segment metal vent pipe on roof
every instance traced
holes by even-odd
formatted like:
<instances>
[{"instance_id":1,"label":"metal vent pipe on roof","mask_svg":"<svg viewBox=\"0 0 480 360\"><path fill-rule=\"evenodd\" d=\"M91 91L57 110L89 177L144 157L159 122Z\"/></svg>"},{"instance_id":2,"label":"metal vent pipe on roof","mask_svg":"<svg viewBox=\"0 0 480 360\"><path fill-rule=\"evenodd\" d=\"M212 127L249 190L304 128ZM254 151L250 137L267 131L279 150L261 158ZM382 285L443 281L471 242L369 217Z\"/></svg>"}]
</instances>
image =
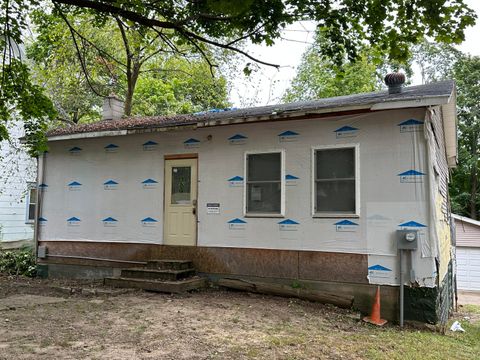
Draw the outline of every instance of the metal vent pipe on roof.
<instances>
[{"instance_id":1,"label":"metal vent pipe on roof","mask_svg":"<svg viewBox=\"0 0 480 360\"><path fill-rule=\"evenodd\" d=\"M394 72L386 75L384 79L385 84L388 86L388 90L389 94L397 94L402 92L403 83L404 84L406 79L405 74L398 72Z\"/></svg>"}]
</instances>

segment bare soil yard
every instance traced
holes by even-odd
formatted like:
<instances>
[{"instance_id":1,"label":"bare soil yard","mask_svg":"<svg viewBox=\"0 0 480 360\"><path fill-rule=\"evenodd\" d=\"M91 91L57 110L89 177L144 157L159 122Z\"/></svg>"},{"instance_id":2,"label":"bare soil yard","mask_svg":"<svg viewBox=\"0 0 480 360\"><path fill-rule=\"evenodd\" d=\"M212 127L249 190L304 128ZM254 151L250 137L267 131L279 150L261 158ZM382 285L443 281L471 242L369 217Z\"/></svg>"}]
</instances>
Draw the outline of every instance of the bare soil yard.
<instances>
[{"instance_id":1,"label":"bare soil yard","mask_svg":"<svg viewBox=\"0 0 480 360\"><path fill-rule=\"evenodd\" d=\"M453 318L462 322L467 333L448 332L446 336L431 331L409 328L402 330L390 325L380 329L359 321L359 314L329 306L299 300L216 290L211 290L178 296L143 292L113 292L98 284L78 283L6 277L0 275L0 359L418 359L480 359L480 307L470 306ZM80 286L88 290L81 293Z\"/></svg>"}]
</instances>

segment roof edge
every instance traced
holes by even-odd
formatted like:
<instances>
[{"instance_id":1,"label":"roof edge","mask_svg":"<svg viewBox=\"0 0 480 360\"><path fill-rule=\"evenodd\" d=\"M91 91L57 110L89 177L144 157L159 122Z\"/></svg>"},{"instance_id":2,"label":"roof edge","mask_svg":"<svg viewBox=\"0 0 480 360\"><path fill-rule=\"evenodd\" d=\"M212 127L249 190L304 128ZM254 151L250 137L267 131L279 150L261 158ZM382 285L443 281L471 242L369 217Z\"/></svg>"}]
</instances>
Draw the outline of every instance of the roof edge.
<instances>
[{"instance_id":1,"label":"roof edge","mask_svg":"<svg viewBox=\"0 0 480 360\"><path fill-rule=\"evenodd\" d=\"M452 212L452 217L457 220L459 220L463 222L469 223L473 225L479 226L480 228L480 221L475 220L468 217L465 217L460 215L454 214Z\"/></svg>"}]
</instances>

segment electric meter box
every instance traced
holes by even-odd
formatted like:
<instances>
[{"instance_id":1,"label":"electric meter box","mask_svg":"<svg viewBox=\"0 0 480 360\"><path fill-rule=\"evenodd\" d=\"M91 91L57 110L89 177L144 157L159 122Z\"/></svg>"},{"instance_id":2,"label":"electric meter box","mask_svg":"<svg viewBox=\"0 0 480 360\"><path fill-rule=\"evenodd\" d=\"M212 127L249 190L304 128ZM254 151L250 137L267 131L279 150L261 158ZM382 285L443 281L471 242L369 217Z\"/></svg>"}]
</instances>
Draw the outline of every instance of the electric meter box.
<instances>
[{"instance_id":1,"label":"electric meter box","mask_svg":"<svg viewBox=\"0 0 480 360\"><path fill-rule=\"evenodd\" d=\"M418 246L418 230L397 230L397 249L402 250L416 250Z\"/></svg>"}]
</instances>

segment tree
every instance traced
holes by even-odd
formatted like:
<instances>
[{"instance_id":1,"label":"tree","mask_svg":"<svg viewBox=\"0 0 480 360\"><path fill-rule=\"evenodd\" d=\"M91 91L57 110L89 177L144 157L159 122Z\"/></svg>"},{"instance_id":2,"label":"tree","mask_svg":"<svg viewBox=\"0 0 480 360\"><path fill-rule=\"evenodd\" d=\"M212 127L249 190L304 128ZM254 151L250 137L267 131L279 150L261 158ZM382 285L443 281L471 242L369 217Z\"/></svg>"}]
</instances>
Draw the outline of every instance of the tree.
<instances>
[{"instance_id":1,"label":"tree","mask_svg":"<svg viewBox=\"0 0 480 360\"><path fill-rule=\"evenodd\" d=\"M367 92L378 90L381 88L381 78L377 72L377 58L371 53L373 49L364 49L358 57L353 61L340 66L335 63L335 60L321 53L321 44L325 41L323 35L317 31L314 42L303 55L295 77L292 82L290 87L283 96L283 100L287 102L305 100L309 100Z\"/></svg>"},{"instance_id":2,"label":"tree","mask_svg":"<svg viewBox=\"0 0 480 360\"><path fill-rule=\"evenodd\" d=\"M185 56L176 55L163 48L158 36L150 31L141 32L133 28L127 28L119 21L105 21L102 25L95 24L93 15L83 14L65 20L49 14L35 12L33 18L36 28L37 36L27 47L28 57L33 60L33 69L37 75L36 80L46 88L63 120L68 122L91 121L98 119L103 97L113 93L125 98L125 115L157 115L175 112L198 111L213 107L228 107L226 87L226 80L221 76L212 77L209 68L192 49L184 49ZM69 40L72 35L75 39L75 46ZM136 94L137 83L141 89L140 93ZM187 99L186 91L194 91ZM198 85L185 87L186 83Z\"/></svg>"},{"instance_id":3,"label":"tree","mask_svg":"<svg viewBox=\"0 0 480 360\"><path fill-rule=\"evenodd\" d=\"M433 1L417 0L392 0L374 1L328 0L324 1L304 0L251 0L241 1L219 0L173 0L169 1L109 0L49 0L54 7L54 15L64 18L68 15L75 16L87 12L95 15L98 24L111 19L119 20L127 27L135 26L144 31L148 29L158 34L172 52L179 52L178 46L185 44L195 47L210 67L215 67L215 62L205 50L208 45L241 53L253 62L275 66L254 57L237 46L243 40L270 45L280 34L282 28L296 20L308 18L317 21L327 40L321 45L321 52L340 63L345 59L354 60L365 42L375 45L392 60L406 60L409 55L409 45L418 43L425 34L440 42L459 43L464 39L464 29L475 22L474 12L464 4L464 0L437 0ZM22 43L22 33L27 30L28 16L34 9L41 9L45 2L38 0L0 0L0 49L9 49L3 52L2 73L7 71L11 64L4 58L11 59L10 42L4 39L10 39L18 43ZM20 97L16 90L7 92L3 90L3 80L0 89L0 111L2 122L8 121L9 113L3 104L7 103L15 105ZM25 83L25 78L13 77L15 89ZM8 135L3 125L2 137Z\"/></svg>"},{"instance_id":4,"label":"tree","mask_svg":"<svg viewBox=\"0 0 480 360\"><path fill-rule=\"evenodd\" d=\"M480 119L480 57L476 56L463 56L453 65L453 72L457 85L457 96L459 127L459 152L458 165L453 174L453 178L450 189L453 210L463 215L467 216L478 221L480 214Z\"/></svg>"},{"instance_id":5,"label":"tree","mask_svg":"<svg viewBox=\"0 0 480 360\"><path fill-rule=\"evenodd\" d=\"M456 82L457 99L458 133L458 165L452 172L452 178L449 188L451 200L452 211L458 214L470 217L478 220L480 216L480 183L478 178L480 174L480 105L479 101L480 97L480 57L466 55L451 46L429 42L425 41L414 49L413 58L421 70L422 79L425 83L453 78Z\"/></svg>"}]
</instances>

